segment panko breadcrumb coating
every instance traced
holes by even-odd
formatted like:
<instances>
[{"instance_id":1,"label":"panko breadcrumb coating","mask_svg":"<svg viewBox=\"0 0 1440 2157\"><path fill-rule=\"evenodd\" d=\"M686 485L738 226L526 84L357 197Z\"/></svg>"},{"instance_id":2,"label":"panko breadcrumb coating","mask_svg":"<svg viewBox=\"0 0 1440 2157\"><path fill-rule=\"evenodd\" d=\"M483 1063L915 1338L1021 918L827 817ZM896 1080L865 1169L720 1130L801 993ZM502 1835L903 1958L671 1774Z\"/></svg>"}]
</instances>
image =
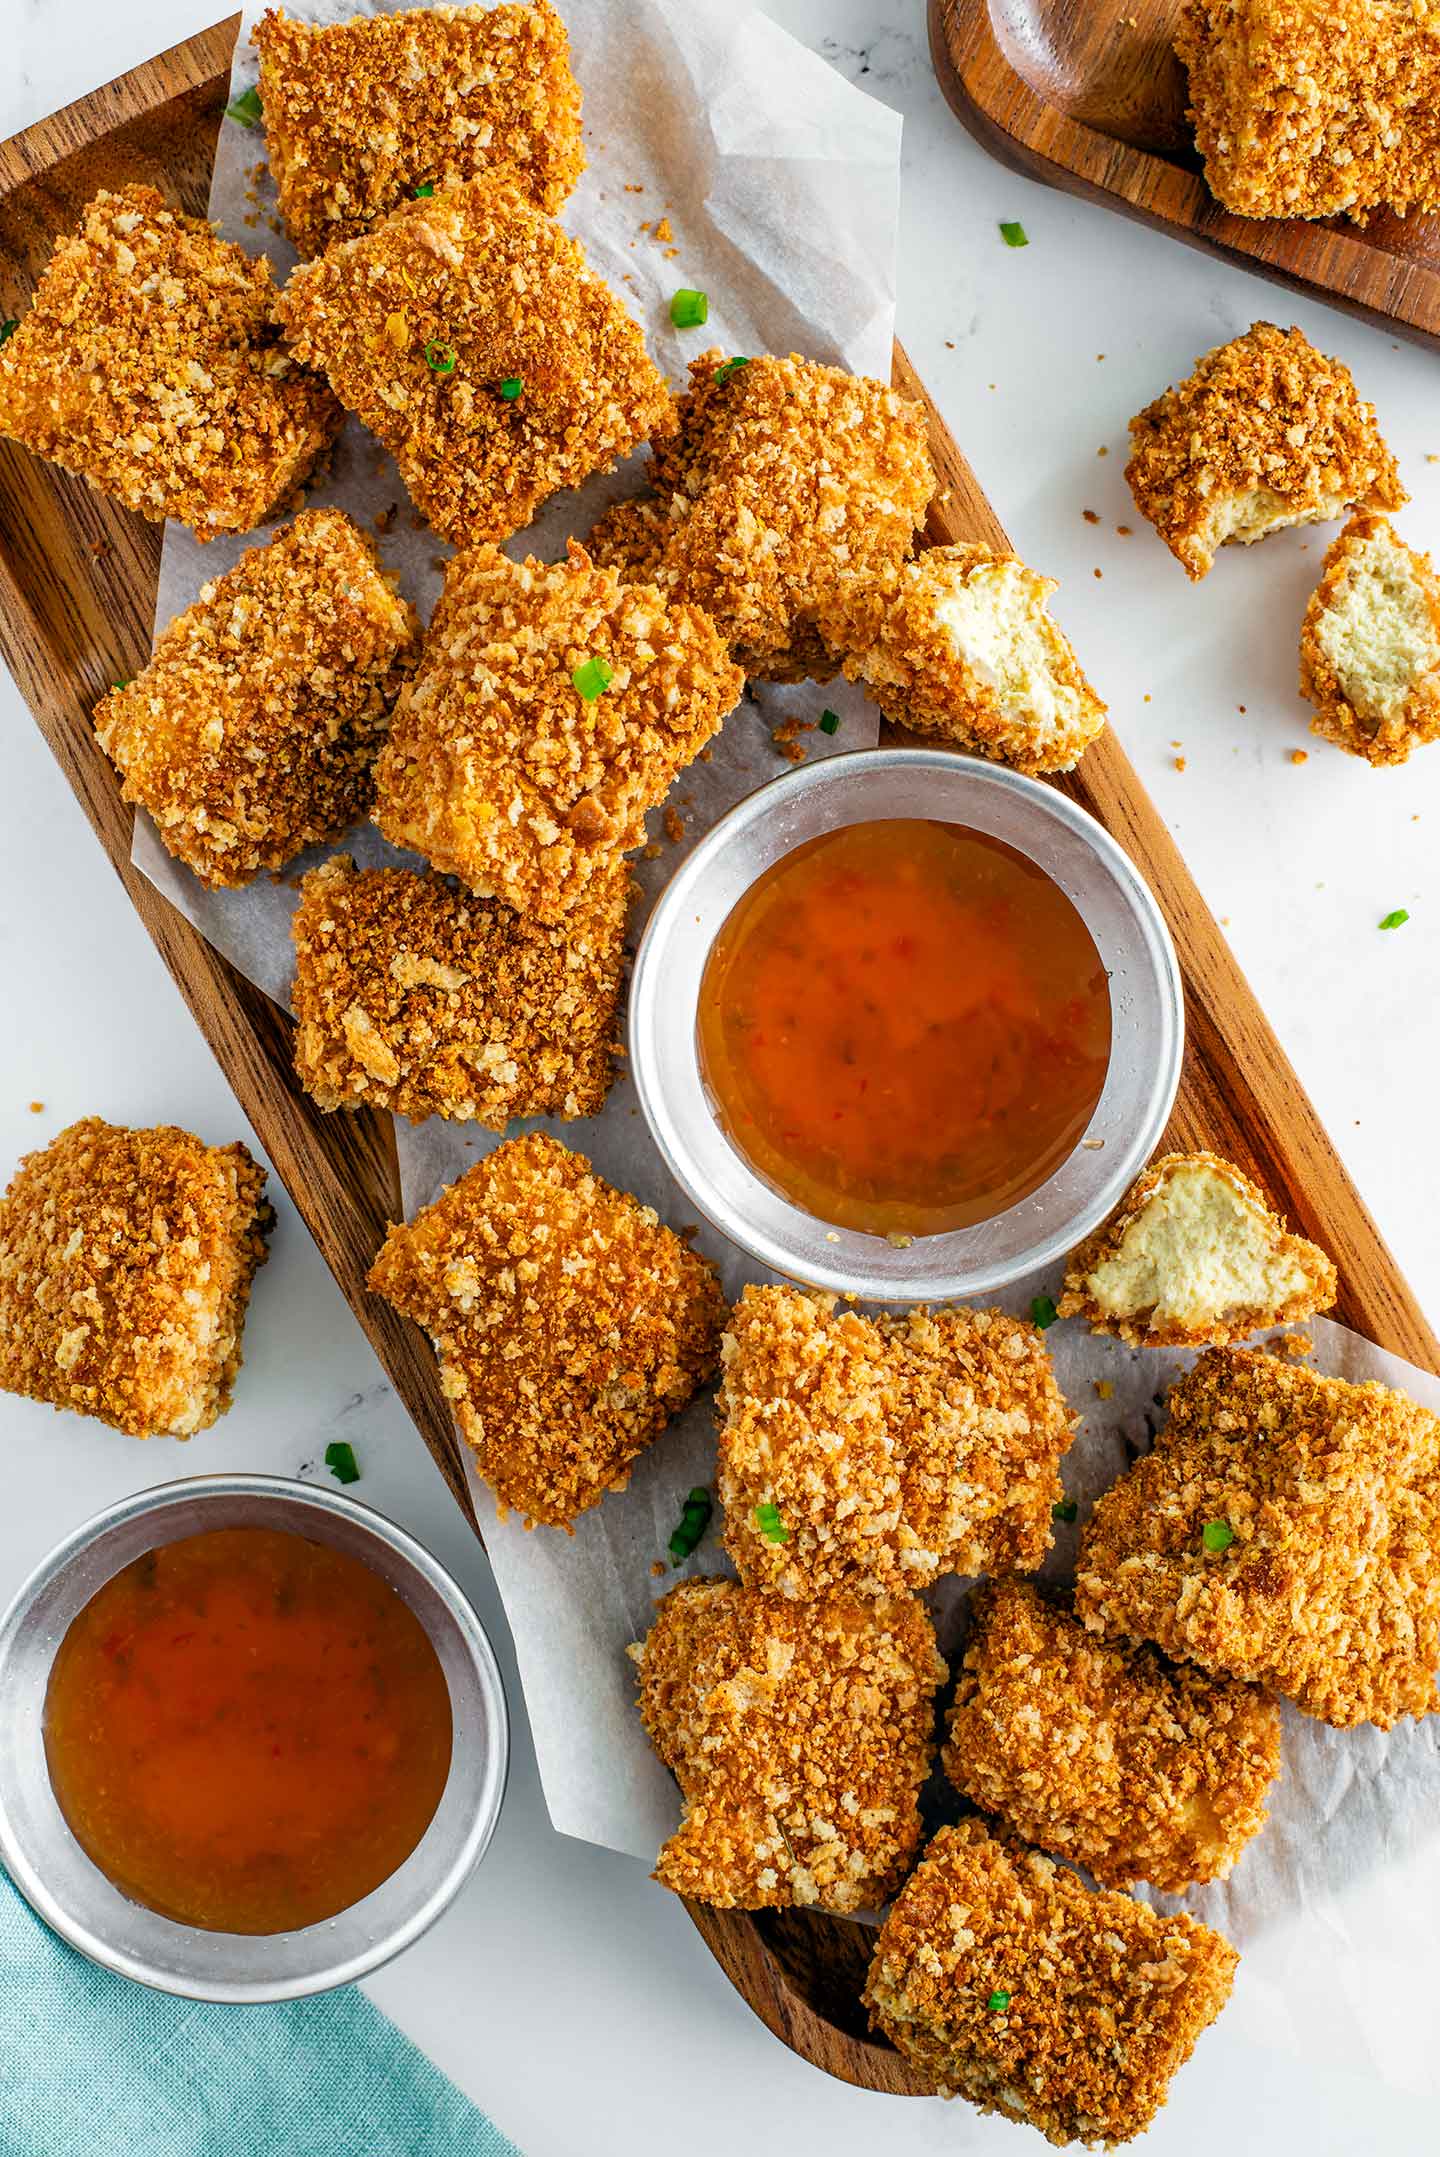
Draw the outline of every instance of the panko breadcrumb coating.
<instances>
[{"instance_id":1,"label":"panko breadcrumb coating","mask_svg":"<svg viewBox=\"0 0 1440 2157\"><path fill-rule=\"evenodd\" d=\"M287 230L302 258L318 254L335 241L354 239L419 190L449 176L468 179L502 164L524 197L551 215L561 208L584 168L578 87L570 68L567 30L549 0L528 0L528 4L425 8L324 23L299 21L272 7L254 28L267 152Z\"/></svg>"},{"instance_id":2,"label":"panko breadcrumb coating","mask_svg":"<svg viewBox=\"0 0 1440 2157\"><path fill-rule=\"evenodd\" d=\"M1133 1345L1194 1347L1235 1343L1268 1328L1304 1319L1333 1305L1338 1288L1334 1264L1318 1246L1288 1231L1259 1188L1230 1162L1208 1152L1167 1155L1151 1163L1107 1222L1069 1256L1059 1316L1082 1316L1094 1332L1113 1335Z\"/></svg>"},{"instance_id":3,"label":"panko breadcrumb coating","mask_svg":"<svg viewBox=\"0 0 1440 2157\"><path fill-rule=\"evenodd\" d=\"M1007 554L973 543L928 549L904 566L865 649L847 658L844 671L851 680L863 680L887 718L917 731L937 734L966 750L1031 774L1071 769L1104 725L1107 708L1089 685L1064 634L1048 615L1045 601L1058 585Z\"/></svg>"},{"instance_id":4,"label":"panko breadcrumb coating","mask_svg":"<svg viewBox=\"0 0 1440 2157\"><path fill-rule=\"evenodd\" d=\"M401 698L377 773L375 820L392 843L420 851L434 867L542 922L566 917L598 880L609 884L619 855L643 843L645 813L662 802L677 774L718 730L741 696L743 682L714 626L699 608L647 586L623 586L614 570L596 570L574 541L565 563L515 562L489 545L460 555L450 563L417 676ZM572 677L593 660L610 669L606 687L587 698Z\"/></svg>"},{"instance_id":5,"label":"panko breadcrumb coating","mask_svg":"<svg viewBox=\"0 0 1440 2157\"><path fill-rule=\"evenodd\" d=\"M875 1907L898 1888L922 1836L918 1799L933 1757L934 1695L947 1676L929 1616L916 1598L874 1604L838 1594L802 1606L719 1579L696 1578L678 1585L658 1604L648 1637L629 1651L640 1667L640 1709L657 1754L678 1778L685 1801L682 1825L661 1849L654 1876L668 1889L720 1907L816 1906L837 1913Z\"/></svg>"},{"instance_id":6,"label":"panko breadcrumb coating","mask_svg":"<svg viewBox=\"0 0 1440 2157\"><path fill-rule=\"evenodd\" d=\"M1043 1855L993 1839L977 1820L940 1830L880 1928L865 1993L872 2021L943 2096L961 2095L978 2108L1035 2126L1053 2145L1110 2146L1142 2134L1166 2101L1171 2081L1228 1999L1239 1956L1227 1940L1182 1912L1168 1917L1113 1890L1093 1891Z\"/></svg>"},{"instance_id":7,"label":"panko breadcrumb coating","mask_svg":"<svg viewBox=\"0 0 1440 2157\"><path fill-rule=\"evenodd\" d=\"M950 1717L944 1769L960 1792L1023 1839L1086 1869L1103 1884L1123 1888L1140 1879L1171 1893L1226 1876L1267 1817L1265 1794L1280 1769L1280 1726L1277 1702L1263 1690L1166 1662L1154 1650L1099 1642L1069 1611L1022 1580L988 1582L971 1601L972 1629Z\"/></svg>"},{"instance_id":8,"label":"panko breadcrumb coating","mask_svg":"<svg viewBox=\"0 0 1440 2157\"><path fill-rule=\"evenodd\" d=\"M609 1491L625 1488L632 1462L714 1373L726 1308L714 1270L643 1204L594 1175L586 1157L539 1133L506 1141L406 1225L392 1227L369 1275L369 1286L430 1334L439 1358L442 1386L481 1474L502 1503L532 1522L564 1527Z\"/></svg>"},{"instance_id":9,"label":"panko breadcrumb coating","mask_svg":"<svg viewBox=\"0 0 1440 2157\"><path fill-rule=\"evenodd\" d=\"M1362 513L1351 519L1326 555L1321 580L1307 607L1300 643L1300 690L1318 709L1311 730L1375 765L1404 763L1415 746L1440 738L1440 585L1429 556L1405 546L1384 517Z\"/></svg>"},{"instance_id":10,"label":"panko breadcrumb coating","mask_svg":"<svg viewBox=\"0 0 1440 2157\"><path fill-rule=\"evenodd\" d=\"M746 1584L802 1600L836 1587L884 1597L921 1589L942 1574L1035 1568L1049 1549L1053 1505L1062 1495L1057 1465L1073 1434L1039 1331L998 1311L913 1309L907 1316L864 1316L830 1296L785 1287L751 1285L733 1310L723 1344L724 1379L719 1396L719 1490L726 1516L725 1545Z\"/></svg>"},{"instance_id":11,"label":"panko breadcrumb coating","mask_svg":"<svg viewBox=\"0 0 1440 2157\"><path fill-rule=\"evenodd\" d=\"M0 1389L95 1418L130 1435L188 1437L225 1413L242 1358L241 1338L254 1272L264 1260L273 1214L264 1196L265 1176L242 1143L214 1148L175 1126L132 1130L91 1117L69 1126L44 1149L25 1156L0 1203Z\"/></svg>"},{"instance_id":12,"label":"panko breadcrumb coating","mask_svg":"<svg viewBox=\"0 0 1440 2157\"><path fill-rule=\"evenodd\" d=\"M1220 544L1252 543L1283 527L1339 518L1352 506L1392 510L1407 500L1394 459L1379 433L1373 406L1359 397L1347 366L1318 352L1297 327L1286 332L1263 320L1235 339L1202 355L1189 379L1168 390L1130 423L1132 455L1125 472L1137 506L1194 581L1207 575Z\"/></svg>"},{"instance_id":13,"label":"panko breadcrumb coating","mask_svg":"<svg viewBox=\"0 0 1440 2157\"><path fill-rule=\"evenodd\" d=\"M1081 1538L1075 1608L1088 1627L1107 1636L1153 1641L1168 1654L1216 1673L1271 1686L1309 1714L1340 1728L1367 1721L1382 1727L1436 1710L1440 1633L1440 1420L1396 1390L1332 1379L1260 1351L1210 1350L1169 1393L1169 1421L1150 1452L1101 1498Z\"/></svg>"},{"instance_id":14,"label":"panko breadcrumb coating","mask_svg":"<svg viewBox=\"0 0 1440 2157\"><path fill-rule=\"evenodd\" d=\"M578 243L498 174L466 182L441 181L430 198L406 201L362 237L337 244L292 275L277 306L295 355L327 376L336 394L390 450L416 506L434 530L461 546L505 538L528 523L548 496L613 466L640 442L674 427L674 399L644 348L640 327L588 264Z\"/></svg>"},{"instance_id":15,"label":"panko breadcrumb coating","mask_svg":"<svg viewBox=\"0 0 1440 2157\"><path fill-rule=\"evenodd\" d=\"M418 618L385 575L371 541L338 510L306 511L264 545L249 549L162 632L151 661L138 677L104 697L95 711L96 737L123 777L123 797L147 809L166 848L210 888L244 885L260 871L280 869L306 847L340 835L365 814L373 795L372 769L387 728L389 709L419 649Z\"/></svg>"},{"instance_id":16,"label":"panko breadcrumb coating","mask_svg":"<svg viewBox=\"0 0 1440 2157\"><path fill-rule=\"evenodd\" d=\"M206 541L223 532L247 533L289 502L337 433L343 414L323 382L302 370L280 340L269 263L218 237L206 222L182 216L149 186L133 185L94 197L78 234L59 240L27 314L0 351L0 432L155 522L173 517Z\"/></svg>"},{"instance_id":17,"label":"panko breadcrumb coating","mask_svg":"<svg viewBox=\"0 0 1440 2157\"><path fill-rule=\"evenodd\" d=\"M680 400L680 433L657 446L649 474L655 502L623 503L601 520L587 542L597 559L673 587L712 613L747 675L776 680L827 679L855 643L850 615L856 591L892 584L923 520L936 483L927 450L925 410L882 383L803 359L762 356L733 365L716 349L692 363L690 391Z\"/></svg>"}]
</instances>

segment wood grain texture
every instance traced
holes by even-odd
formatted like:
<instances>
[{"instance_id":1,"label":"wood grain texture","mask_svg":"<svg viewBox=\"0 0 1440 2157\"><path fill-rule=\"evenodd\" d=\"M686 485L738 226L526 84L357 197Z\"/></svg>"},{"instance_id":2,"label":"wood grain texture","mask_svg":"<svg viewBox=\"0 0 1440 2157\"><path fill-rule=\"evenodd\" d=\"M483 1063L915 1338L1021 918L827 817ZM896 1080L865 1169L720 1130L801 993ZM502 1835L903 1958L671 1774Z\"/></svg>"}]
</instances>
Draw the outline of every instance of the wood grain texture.
<instances>
[{"instance_id":1,"label":"wood grain texture","mask_svg":"<svg viewBox=\"0 0 1440 2157\"><path fill-rule=\"evenodd\" d=\"M1208 192L1186 117L1186 78L1172 47L1182 0L1129 0L1125 8L1097 6L1094 0L928 0L931 52L941 89L966 127L1002 160L1029 176L1104 204L1314 298L1323 299L1421 343L1440 348L1440 218L1379 213L1364 229L1340 218L1319 221L1240 218L1224 210Z\"/></svg>"},{"instance_id":2,"label":"wood grain texture","mask_svg":"<svg viewBox=\"0 0 1440 2157\"><path fill-rule=\"evenodd\" d=\"M389 1119L319 1114L294 1084L288 1017L226 964L130 865L131 813L92 734L89 712L110 681L135 671L148 654L161 534L57 471L0 443L0 648L131 899L400 1395L472 1522L467 1471L422 1337L364 1291L364 1273L400 1195ZM1171 1142L1209 1145L1237 1160L1271 1190L1301 1228L1334 1252L1343 1282L1339 1316L1415 1362L1440 1369L1440 1348L1382 1243L1167 834L1113 735L1103 735L1065 788L1117 836L1159 897L1176 942L1187 987L1189 1042ZM56 234L73 226L93 189L139 175L163 185L188 209L202 212L237 20L233 17L0 147L0 304L14 313L31 291ZM693 1921L736 1988L782 2041L829 2074L871 2089L910 2095L925 2088L889 2046L870 2039L859 1997L871 1936L855 1924L806 1912L724 1913L692 1904ZM931 445L941 484L928 535L936 544L965 536L1003 545L1004 535L953 438L931 406ZM897 346L894 379L911 396L924 391Z\"/></svg>"}]
</instances>

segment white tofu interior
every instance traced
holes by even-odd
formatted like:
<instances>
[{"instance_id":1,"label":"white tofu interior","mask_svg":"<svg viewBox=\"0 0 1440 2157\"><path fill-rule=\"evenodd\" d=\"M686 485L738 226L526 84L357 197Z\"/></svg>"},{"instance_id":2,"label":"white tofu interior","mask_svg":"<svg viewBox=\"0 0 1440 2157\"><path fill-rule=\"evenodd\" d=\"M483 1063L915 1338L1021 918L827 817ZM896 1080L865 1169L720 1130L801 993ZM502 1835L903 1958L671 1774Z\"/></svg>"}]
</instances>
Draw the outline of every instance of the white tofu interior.
<instances>
[{"instance_id":1,"label":"white tofu interior","mask_svg":"<svg viewBox=\"0 0 1440 2157\"><path fill-rule=\"evenodd\" d=\"M933 599L934 615L957 657L999 700L1005 712L1043 742L1085 725L1089 709L1078 691L1055 675L1055 660L1064 643L1034 590L1038 580L1018 561L986 562L956 576L951 586Z\"/></svg>"},{"instance_id":2,"label":"white tofu interior","mask_svg":"<svg viewBox=\"0 0 1440 2157\"><path fill-rule=\"evenodd\" d=\"M1202 1166L1178 1170L1161 1184L1126 1231L1115 1254L1092 1271L1087 1286L1097 1306L1108 1316L1124 1318L1153 1311L1156 1322L1196 1326L1221 1319L1231 1312L1277 1310L1308 1285L1308 1277L1300 1260L1279 1248L1280 1232L1272 1218L1211 1168Z\"/></svg>"},{"instance_id":3,"label":"white tofu interior","mask_svg":"<svg viewBox=\"0 0 1440 2157\"><path fill-rule=\"evenodd\" d=\"M1338 678L1344 697L1358 716L1380 723L1389 718L1403 703L1418 680L1440 667L1440 647L1426 590L1407 551L1388 530L1376 530L1351 555L1343 585L1315 624L1317 641Z\"/></svg>"},{"instance_id":4,"label":"white tofu interior","mask_svg":"<svg viewBox=\"0 0 1440 2157\"><path fill-rule=\"evenodd\" d=\"M1280 529L1343 517L1349 505L1343 494L1326 498L1316 507L1297 510L1289 501L1266 487L1220 498L1210 513L1206 534L1206 547L1211 551L1228 542L1249 545Z\"/></svg>"}]
</instances>

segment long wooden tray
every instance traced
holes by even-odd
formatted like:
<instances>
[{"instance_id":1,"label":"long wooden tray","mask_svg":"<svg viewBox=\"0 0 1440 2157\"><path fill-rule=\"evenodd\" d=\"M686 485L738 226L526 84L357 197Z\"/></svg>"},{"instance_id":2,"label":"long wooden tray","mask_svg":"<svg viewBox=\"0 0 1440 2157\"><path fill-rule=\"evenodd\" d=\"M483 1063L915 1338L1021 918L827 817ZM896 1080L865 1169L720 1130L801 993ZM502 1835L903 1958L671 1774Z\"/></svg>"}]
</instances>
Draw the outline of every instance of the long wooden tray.
<instances>
[{"instance_id":1,"label":"long wooden tray","mask_svg":"<svg viewBox=\"0 0 1440 2157\"><path fill-rule=\"evenodd\" d=\"M93 736L89 715L104 689L148 658L161 534L54 469L0 442L0 649L127 891L304 1220L471 1521L466 1468L423 1339L364 1291L364 1276L387 1221L399 1216L399 1176L389 1119L319 1114L294 1083L287 1017L224 962L130 865L131 813ZM1159 897L1172 931L1186 982L1190 1040L1169 1143L1212 1146L1254 1172L1302 1229L1334 1253L1343 1287L1337 1316L1412 1361L1440 1371L1440 1346L1386 1249L1119 743L1107 732L1065 787L1116 834ZM141 177L166 187L190 211L203 213L238 17L232 17L0 146L0 312L16 313L29 297L57 234L71 228L96 187ZM859 2000L869 1937L858 1925L803 1912L755 1916L691 1906L691 1915L717 1959L753 2008L785 2043L828 2073L876 2090L918 2094L922 2086L889 2047L870 2040ZM932 448L942 483L931 539L1004 538L958 447L931 407ZM915 397L925 392L897 347L894 380Z\"/></svg>"},{"instance_id":2,"label":"long wooden tray","mask_svg":"<svg viewBox=\"0 0 1440 2157\"><path fill-rule=\"evenodd\" d=\"M1206 187L1186 116L1186 73L1173 52L1173 35L1185 0L1129 0L1123 9L1085 0L928 0L932 57L942 90L965 126L1001 159L1027 175L1106 205L1303 293L1329 302L1433 347L1440 347L1440 217L1379 215L1363 228L1341 218L1319 221L1239 218L1223 210Z\"/></svg>"}]
</instances>

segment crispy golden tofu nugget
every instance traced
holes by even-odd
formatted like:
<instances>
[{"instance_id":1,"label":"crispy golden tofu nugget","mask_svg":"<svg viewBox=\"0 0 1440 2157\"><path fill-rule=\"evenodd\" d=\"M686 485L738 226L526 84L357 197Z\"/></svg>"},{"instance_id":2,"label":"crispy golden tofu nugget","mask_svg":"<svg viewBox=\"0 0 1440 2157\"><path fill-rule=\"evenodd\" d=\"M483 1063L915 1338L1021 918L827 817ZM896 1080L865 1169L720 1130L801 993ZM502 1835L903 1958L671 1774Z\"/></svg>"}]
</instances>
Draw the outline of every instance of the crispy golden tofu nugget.
<instances>
[{"instance_id":1,"label":"crispy golden tofu nugget","mask_svg":"<svg viewBox=\"0 0 1440 2157\"><path fill-rule=\"evenodd\" d=\"M563 228L523 199L501 174L466 182L442 181L429 198L404 202L372 230L294 272L277 307L295 355L327 376L336 394L391 451L417 508L436 531L461 546L505 538L529 522L548 496L611 467L642 441L674 427L674 399L646 353L640 329Z\"/></svg>"},{"instance_id":2,"label":"crispy golden tofu nugget","mask_svg":"<svg viewBox=\"0 0 1440 2157\"><path fill-rule=\"evenodd\" d=\"M1195 581L1209 573L1217 547L1227 543L1250 544L1283 527L1339 518L1351 507L1394 509L1408 499L1392 456L1378 430L1374 407L1359 397L1347 366L1316 351L1299 329L1258 322L1241 336L1201 356L1187 381L1168 390L1130 423L1132 457L1125 471L1138 509Z\"/></svg>"},{"instance_id":3,"label":"crispy golden tofu nugget","mask_svg":"<svg viewBox=\"0 0 1440 2157\"><path fill-rule=\"evenodd\" d=\"M1210 1350L1169 1394L1169 1421L1152 1451L1101 1498L1082 1536L1077 1571L1076 1612L1092 1630L1108 1636L1148 1641L1209 1671L1271 1686L1307 1713L1339 1728L1370 1721L1386 1729L1401 1717L1436 1710L1440 1644L1440 1420L1396 1390L1327 1378L1262 1352Z\"/></svg>"},{"instance_id":4,"label":"crispy golden tofu nugget","mask_svg":"<svg viewBox=\"0 0 1440 2157\"><path fill-rule=\"evenodd\" d=\"M1351 519L1326 555L1321 580L1308 605L1300 642L1300 688L1317 709L1311 730L1375 765L1403 763L1415 747L1440 737L1440 584L1429 556L1405 546L1386 518L1362 512Z\"/></svg>"},{"instance_id":5,"label":"crispy golden tofu nugget","mask_svg":"<svg viewBox=\"0 0 1440 2157\"><path fill-rule=\"evenodd\" d=\"M24 1157L0 1204L0 1389L96 1418L132 1436L191 1436L226 1412L241 1359L241 1338L253 1275L266 1256L265 1237L275 1218L264 1196L264 1174L241 1143L216 1148L175 1127L132 1130L89 1117L61 1132L46 1148Z\"/></svg>"},{"instance_id":6,"label":"crispy golden tofu nugget","mask_svg":"<svg viewBox=\"0 0 1440 2157\"><path fill-rule=\"evenodd\" d=\"M1024 1840L1088 1869L1100 1883L1120 1888L1141 1879L1172 1893L1226 1876L1267 1817L1265 1796L1280 1767L1280 1726L1277 1702L1264 1690L1168 1663L1151 1649L1100 1643L1065 1607L1018 1579L989 1582L972 1599L972 1630L950 1717L944 1769L958 1790Z\"/></svg>"},{"instance_id":7,"label":"crispy golden tofu nugget","mask_svg":"<svg viewBox=\"0 0 1440 2157\"><path fill-rule=\"evenodd\" d=\"M584 168L578 87L571 71L565 26L549 0L510 4L424 8L326 23L299 21L272 7L255 27L267 152L289 236L303 258L360 235L401 203L446 177L469 179L503 165L520 192L540 210L559 211Z\"/></svg>"},{"instance_id":8,"label":"crispy golden tofu nugget","mask_svg":"<svg viewBox=\"0 0 1440 2157\"><path fill-rule=\"evenodd\" d=\"M439 1359L442 1385L481 1474L502 1503L532 1522L564 1527L610 1491L624 1488L632 1462L714 1373L726 1308L714 1270L640 1202L595 1176L586 1157L539 1133L506 1141L406 1225L392 1227L370 1273L369 1286L430 1333Z\"/></svg>"},{"instance_id":9,"label":"crispy golden tofu nugget","mask_svg":"<svg viewBox=\"0 0 1440 2157\"><path fill-rule=\"evenodd\" d=\"M630 1650L640 1667L640 1709L657 1753L679 1780L685 1803L682 1825L661 1850L654 1877L673 1891L724 1908L812 1905L840 1913L875 1906L897 1889L922 1835L918 1799L933 1757L934 1694L946 1676L929 1616L916 1598L871 1604L839 1593L801 1607L723 1579L694 1579L678 1585L659 1604L647 1639Z\"/></svg>"},{"instance_id":10,"label":"crispy golden tofu nugget","mask_svg":"<svg viewBox=\"0 0 1440 2157\"><path fill-rule=\"evenodd\" d=\"M915 1309L905 1317L865 1316L827 1296L779 1286L749 1286L733 1310L723 1346L724 1377L719 1399L719 1489L726 1515L725 1544L746 1584L801 1600L840 1587L866 1595L893 1596L922 1588L943 1574L1034 1568L1049 1549L1053 1505L1062 1495L1057 1465L1073 1434L1039 1331L998 1311Z\"/></svg>"},{"instance_id":11,"label":"crispy golden tofu nugget","mask_svg":"<svg viewBox=\"0 0 1440 2157\"><path fill-rule=\"evenodd\" d=\"M649 587L622 585L613 570L596 570L573 541L566 563L514 562L491 546L464 553L450 564L418 674L402 696L377 774L376 823L393 843L416 850L480 895L493 896L542 922L565 918L596 884L613 882L618 856L644 842L644 815L663 801L675 777L713 735L739 699L744 684L712 622L699 608Z\"/></svg>"},{"instance_id":12,"label":"crispy golden tofu nugget","mask_svg":"<svg viewBox=\"0 0 1440 2157\"><path fill-rule=\"evenodd\" d=\"M1335 1268L1323 1250L1290 1232L1257 1186L1221 1157L1203 1153L1164 1155L1143 1173L1107 1222L1069 1256L1059 1315L1083 1317L1093 1331L1113 1335L1134 1345L1165 1346L1226 1345L1329 1308L1338 1292Z\"/></svg>"},{"instance_id":13,"label":"crispy golden tofu nugget","mask_svg":"<svg viewBox=\"0 0 1440 2157\"><path fill-rule=\"evenodd\" d=\"M150 663L139 676L104 697L94 712L97 739L124 779L123 796L148 810L167 849L209 887L244 885L260 871L280 869L307 846L339 836L365 814L373 795L372 770L387 728L389 708L420 648L417 617L384 573L371 542L340 511L306 511L265 545L251 548L163 630Z\"/></svg>"},{"instance_id":14,"label":"crispy golden tofu nugget","mask_svg":"<svg viewBox=\"0 0 1440 2157\"><path fill-rule=\"evenodd\" d=\"M1093 1892L1043 1855L994 1840L977 1820L968 1820L937 1834L879 1931L865 1994L873 2023L939 2091L1036 2127L1053 2145L1111 2146L1142 2134L1166 2101L1172 2079L1228 1999L1239 1956L1227 1940L1183 1913L1167 1917L1112 1890Z\"/></svg>"},{"instance_id":15,"label":"crispy golden tofu nugget","mask_svg":"<svg viewBox=\"0 0 1440 2157\"><path fill-rule=\"evenodd\" d=\"M206 222L181 216L151 187L135 185L94 197L77 234L59 241L29 310L0 352L0 432L155 522L173 517L206 541L223 532L248 532L290 501L338 430L343 414L323 382L302 369L280 341L269 264L216 236Z\"/></svg>"}]
</instances>

